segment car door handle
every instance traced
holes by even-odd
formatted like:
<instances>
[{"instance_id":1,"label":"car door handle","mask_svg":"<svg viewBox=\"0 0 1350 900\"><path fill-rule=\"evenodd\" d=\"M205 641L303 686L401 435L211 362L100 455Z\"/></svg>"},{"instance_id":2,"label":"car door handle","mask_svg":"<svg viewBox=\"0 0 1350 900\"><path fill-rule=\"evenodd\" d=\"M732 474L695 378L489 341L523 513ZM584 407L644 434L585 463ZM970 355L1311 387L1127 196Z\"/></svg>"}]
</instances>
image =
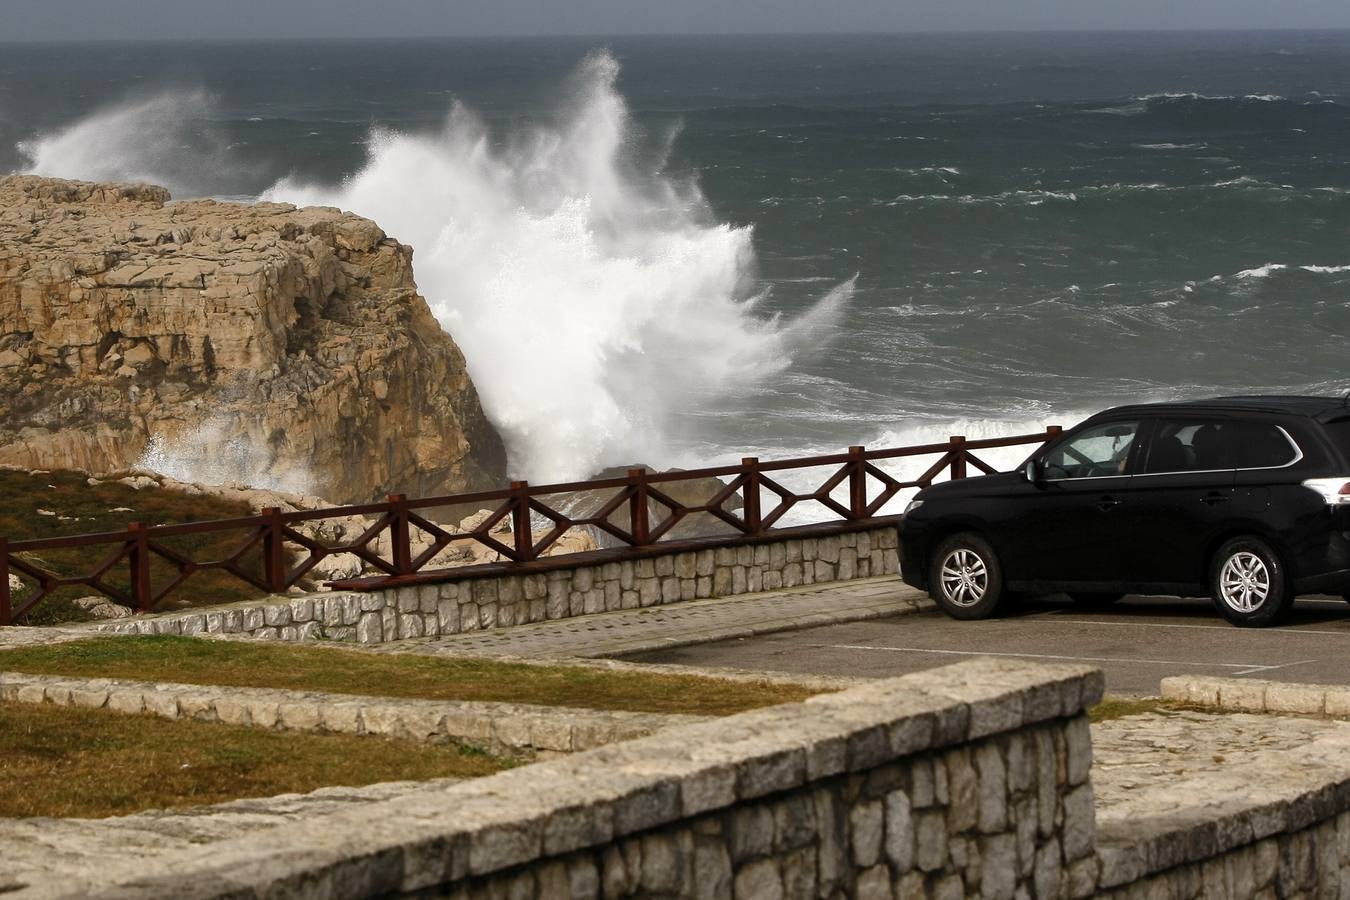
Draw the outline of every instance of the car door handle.
<instances>
[{"instance_id":1,"label":"car door handle","mask_svg":"<svg viewBox=\"0 0 1350 900\"><path fill-rule=\"evenodd\" d=\"M1122 503L1121 499L1108 495L1100 497L1096 505L1099 510L1104 512L1109 511Z\"/></svg>"},{"instance_id":2,"label":"car door handle","mask_svg":"<svg viewBox=\"0 0 1350 900\"><path fill-rule=\"evenodd\" d=\"M1229 501L1229 497L1225 494L1217 492L1212 492L1200 498L1202 502L1208 505L1215 505Z\"/></svg>"}]
</instances>

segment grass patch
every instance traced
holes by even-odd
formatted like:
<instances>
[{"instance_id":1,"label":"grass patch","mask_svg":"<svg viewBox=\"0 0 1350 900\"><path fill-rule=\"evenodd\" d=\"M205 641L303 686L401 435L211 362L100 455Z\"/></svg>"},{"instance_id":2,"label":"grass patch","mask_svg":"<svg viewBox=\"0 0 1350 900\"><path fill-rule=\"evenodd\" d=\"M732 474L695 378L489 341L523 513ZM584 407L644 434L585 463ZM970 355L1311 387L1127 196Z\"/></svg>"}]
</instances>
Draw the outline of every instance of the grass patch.
<instances>
[{"instance_id":1,"label":"grass patch","mask_svg":"<svg viewBox=\"0 0 1350 900\"><path fill-rule=\"evenodd\" d=\"M579 666L534 666L479 659L462 659L400 654L374 654L337 648L220 641L168 636L100 637L48 646L26 647L0 652L0 671L251 687L262 687L422 699L508 702L601 709L719 716L776 704L799 701L820 691L803 686L726 680L696 676L618 672Z\"/></svg>"},{"instance_id":2,"label":"grass patch","mask_svg":"<svg viewBox=\"0 0 1350 900\"><path fill-rule=\"evenodd\" d=\"M194 496L176 491L151 488L137 490L115 481L89 485L85 474L59 471L38 475L15 471L0 471L0 495L6 499L0 510L0 534L13 541L125 530L132 521L155 525L252 516L248 505L206 495ZM192 575L183 589L173 594L165 607L227 603L261 596L259 590L227 573L209 569ZM162 544L199 562L230 557L247 538L246 530L164 538ZM112 545L22 554L22 559L62 576L86 574L114 549ZM76 586L62 589L35 606L22 624L45 625L88 620L88 614L71 603L74 599L99 593L90 587ZM151 574L154 585L163 585L176 575L176 568L152 554ZM107 583L123 591L129 590L129 564L124 559L105 576ZM259 551L255 548L240 561L242 566L261 573ZM31 578L16 571L29 585L14 598L20 604L33 587Z\"/></svg>"},{"instance_id":3,"label":"grass patch","mask_svg":"<svg viewBox=\"0 0 1350 900\"><path fill-rule=\"evenodd\" d=\"M1146 713L1172 711L1187 709L1186 705L1156 697L1142 698L1107 697L1087 711L1092 723L1107 721Z\"/></svg>"},{"instance_id":4,"label":"grass patch","mask_svg":"<svg viewBox=\"0 0 1350 900\"><path fill-rule=\"evenodd\" d=\"M139 810L205 805L234 799L309 791L329 785L357 786L387 781L484 776L513 765L508 761L451 745L336 734L278 733L259 729L47 705L5 704L0 705L0 816L99 817L128 814Z\"/></svg>"}]
</instances>

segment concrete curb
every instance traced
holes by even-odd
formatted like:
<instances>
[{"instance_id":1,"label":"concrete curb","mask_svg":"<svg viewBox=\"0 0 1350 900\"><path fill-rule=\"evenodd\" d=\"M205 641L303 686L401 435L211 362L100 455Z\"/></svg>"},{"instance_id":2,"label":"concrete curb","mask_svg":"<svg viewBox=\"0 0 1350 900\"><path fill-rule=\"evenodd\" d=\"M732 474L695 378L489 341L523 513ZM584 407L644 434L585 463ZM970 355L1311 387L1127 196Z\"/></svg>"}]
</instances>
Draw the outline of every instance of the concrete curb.
<instances>
[{"instance_id":1,"label":"concrete curb","mask_svg":"<svg viewBox=\"0 0 1350 900\"><path fill-rule=\"evenodd\" d=\"M1165 677L1161 683L1161 697L1165 699L1224 710L1336 717L1350 717L1350 687L1333 685L1305 684L1192 675Z\"/></svg>"}]
</instances>

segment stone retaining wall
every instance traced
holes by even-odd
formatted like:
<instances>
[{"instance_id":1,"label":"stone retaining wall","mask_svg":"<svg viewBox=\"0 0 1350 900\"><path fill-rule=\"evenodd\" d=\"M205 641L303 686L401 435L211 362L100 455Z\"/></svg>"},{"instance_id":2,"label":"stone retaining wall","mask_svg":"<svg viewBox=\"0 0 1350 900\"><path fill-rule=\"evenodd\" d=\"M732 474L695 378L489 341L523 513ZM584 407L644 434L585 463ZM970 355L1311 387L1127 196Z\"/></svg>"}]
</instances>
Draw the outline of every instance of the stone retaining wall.
<instances>
[{"instance_id":1,"label":"stone retaining wall","mask_svg":"<svg viewBox=\"0 0 1350 900\"><path fill-rule=\"evenodd\" d=\"M96 885L69 883L65 889L89 896L174 896L190 898L253 896L373 897L389 895L544 898L571 897L899 897L966 898L1086 897L1096 889L1090 736L1084 710L1102 695L1101 673L1082 667L981 660L856 687L844 692L681 728L330 816L287 830L284 841L256 834L164 856L152 872L130 860L102 871Z\"/></svg>"},{"instance_id":2,"label":"stone retaining wall","mask_svg":"<svg viewBox=\"0 0 1350 900\"><path fill-rule=\"evenodd\" d=\"M190 719L279 730L335 732L389 736L429 742L455 742L502 754L554 754L584 750L646 735L666 727L706 721L706 717L566 708L506 703L406 699L273 689L76 678L0 671L0 703L24 702L107 709L130 714L144 713L170 719Z\"/></svg>"},{"instance_id":3,"label":"stone retaining wall","mask_svg":"<svg viewBox=\"0 0 1350 900\"><path fill-rule=\"evenodd\" d=\"M766 536L762 543L700 549L614 562L589 562L547 572L452 579L433 584L367 592L331 592L214 607L198 611L154 614L93 626L94 631L128 634L246 634L257 638L292 641L318 638L371 644L401 639L431 637L716 596L727 596L820 583L844 581L898 572L898 538L894 524L880 528L813 537Z\"/></svg>"}]
</instances>

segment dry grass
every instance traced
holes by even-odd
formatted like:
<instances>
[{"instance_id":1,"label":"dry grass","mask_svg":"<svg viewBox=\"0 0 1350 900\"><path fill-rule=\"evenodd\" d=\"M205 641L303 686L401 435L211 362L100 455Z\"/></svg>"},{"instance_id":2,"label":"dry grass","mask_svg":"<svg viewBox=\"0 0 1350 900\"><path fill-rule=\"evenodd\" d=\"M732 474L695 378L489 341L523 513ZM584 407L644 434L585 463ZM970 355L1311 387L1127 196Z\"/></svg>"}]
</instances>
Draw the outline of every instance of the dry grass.
<instances>
[{"instance_id":1,"label":"dry grass","mask_svg":"<svg viewBox=\"0 0 1350 900\"><path fill-rule=\"evenodd\" d=\"M1165 700L1156 697L1134 698L1107 696L1098 704L1092 707L1088 711L1090 721L1095 723L1148 713L1181 710L1191 708L1184 704Z\"/></svg>"},{"instance_id":2,"label":"dry grass","mask_svg":"<svg viewBox=\"0 0 1350 900\"><path fill-rule=\"evenodd\" d=\"M483 776L510 766L511 762L448 744L434 745L365 736L271 732L259 729L47 705L0 704L0 816L104 817L151 809L205 805L233 799L309 791L326 785L362 785L388 781Z\"/></svg>"},{"instance_id":3,"label":"dry grass","mask_svg":"<svg viewBox=\"0 0 1350 900\"><path fill-rule=\"evenodd\" d=\"M704 677L610 671L578 666L535 666L476 659L460 659L400 654L375 654L327 646L299 646L162 636L108 637L0 652L0 671L237 686L278 688L409 698L509 702L602 709L719 716L775 704L799 701L819 691L803 686L734 681Z\"/></svg>"},{"instance_id":4,"label":"dry grass","mask_svg":"<svg viewBox=\"0 0 1350 900\"><path fill-rule=\"evenodd\" d=\"M252 516L247 505L208 496L192 496L174 491L150 488L138 490L114 481L90 486L84 473L58 472L36 475L14 471L0 471L0 495L6 499L0 511L0 535L16 540L123 531L134 521L152 525ZM224 603L258 597L259 590L227 573L210 570L194 574L180 591L172 595L180 602L189 597L193 606ZM199 562L230 557L247 538L245 530L164 539L162 544ZM25 554L23 559L64 577L90 572L116 545ZM70 602L76 598L98 593L92 588L77 586L63 589L40 603L22 624L41 625L84 620L89 616ZM167 583L177 570L158 556L152 557L152 581L157 586ZM126 592L129 585L129 567L125 560L113 568L104 579L112 586ZM256 547L241 559L241 565L259 573L262 568ZM27 592L22 592L15 598L21 602Z\"/></svg>"}]
</instances>

